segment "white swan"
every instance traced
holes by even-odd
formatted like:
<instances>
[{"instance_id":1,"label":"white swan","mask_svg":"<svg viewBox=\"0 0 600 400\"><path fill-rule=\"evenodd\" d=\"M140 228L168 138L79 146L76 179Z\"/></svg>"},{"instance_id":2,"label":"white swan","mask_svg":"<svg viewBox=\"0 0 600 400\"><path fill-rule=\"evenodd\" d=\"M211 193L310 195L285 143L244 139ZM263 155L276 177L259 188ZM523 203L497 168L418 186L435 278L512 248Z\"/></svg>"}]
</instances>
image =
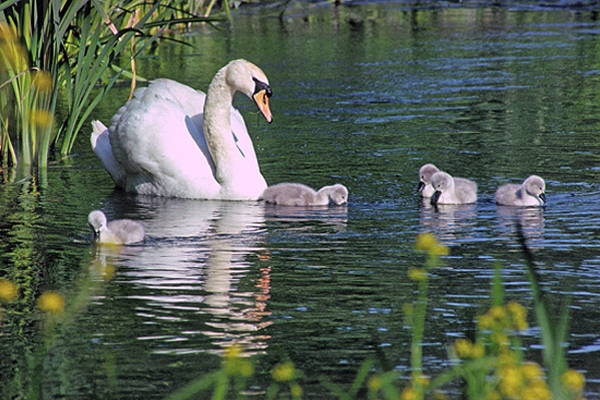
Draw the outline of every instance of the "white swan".
<instances>
[{"instance_id":1,"label":"white swan","mask_svg":"<svg viewBox=\"0 0 600 400\"><path fill-rule=\"evenodd\" d=\"M496 191L495 196L495 200L498 205L517 206L541 206L546 203L545 186L545 181L540 177L535 175L531 175L521 184L508 184L500 186Z\"/></svg>"},{"instance_id":2,"label":"white swan","mask_svg":"<svg viewBox=\"0 0 600 400\"><path fill-rule=\"evenodd\" d=\"M440 171L431 175L431 184L435 191L431 199L431 204L466 204L475 203L477 199L477 187L476 183L464 178L456 179L447 173L442 171Z\"/></svg>"},{"instance_id":3,"label":"white swan","mask_svg":"<svg viewBox=\"0 0 600 400\"><path fill-rule=\"evenodd\" d=\"M94 237L96 242L104 244L113 244L118 245L138 243L144 241L145 233L143 225L139 222L128 219L115 220L107 223L107 219L104 213L99 210L93 210L88 217L88 222L94 232Z\"/></svg>"},{"instance_id":4,"label":"white swan","mask_svg":"<svg viewBox=\"0 0 600 400\"><path fill-rule=\"evenodd\" d=\"M256 65L244 60L234 60L218 71L212 81L206 94L171 80L159 79L152 82L148 87L136 90L134 98L129 101L115 114L108 129L99 121L94 121L91 141L94 151L117 185L129 192L148 195L203 199L246 200L256 200L267 186L259 168L256 155L242 116L232 105L233 95L238 90L253 100L267 121L273 122L268 100L272 93L266 76Z\"/></svg>"},{"instance_id":5,"label":"white swan","mask_svg":"<svg viewBox=\"0 0 600 400\"><path fill-rule=\"evenodd\" d=\"M269 186L262 194L261 199L270 204L290 206L325 206L330 204L341 205L347 203L348 197L348 190L344 185L338 184L322 187L318 192L308 186L298 183L286 183L288 182Z\"/></svg>"}]
</instances>

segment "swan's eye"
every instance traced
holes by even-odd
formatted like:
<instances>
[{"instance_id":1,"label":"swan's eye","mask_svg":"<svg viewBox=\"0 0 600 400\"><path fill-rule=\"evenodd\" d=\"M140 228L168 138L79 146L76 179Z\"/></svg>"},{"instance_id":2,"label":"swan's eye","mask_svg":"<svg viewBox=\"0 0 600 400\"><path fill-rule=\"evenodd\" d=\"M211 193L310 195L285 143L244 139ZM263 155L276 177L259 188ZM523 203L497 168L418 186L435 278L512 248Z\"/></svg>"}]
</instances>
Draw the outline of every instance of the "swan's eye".
<instances>
[{"instance_id":1,"label":"swan's eye","mask_svg":"<svg viewBox=\"0 0 600 400\"><path fill-rule=\"evenodd\" d=\"M265 91L266 95L266 97L271 97L272 95L272 91L269 85L261 81L256 78L252 78L255 83L255 87L254 94L255 94L263 90Z\"/></svg>"}]
</instances>

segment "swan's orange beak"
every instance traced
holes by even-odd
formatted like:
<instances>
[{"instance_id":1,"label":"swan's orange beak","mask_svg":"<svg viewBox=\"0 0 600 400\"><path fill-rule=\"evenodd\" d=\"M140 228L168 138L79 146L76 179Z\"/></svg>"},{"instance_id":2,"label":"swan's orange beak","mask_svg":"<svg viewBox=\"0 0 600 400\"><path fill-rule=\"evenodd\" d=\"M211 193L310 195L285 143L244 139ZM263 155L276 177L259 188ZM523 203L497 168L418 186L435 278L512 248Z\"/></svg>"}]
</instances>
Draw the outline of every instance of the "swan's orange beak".
<instances>
[{"instance_id":1,"label":"swan's orange beak","mask_svg":"<svg viewBox=\"0 0 600 400\"><path fill-rule=\"evenodd\" d=\"M270 93L265 88L254 93L252 97L257 106L264 117L268 123L271 123L273 120L269 105L269 99Z\"/></svg>"}]
</instances>

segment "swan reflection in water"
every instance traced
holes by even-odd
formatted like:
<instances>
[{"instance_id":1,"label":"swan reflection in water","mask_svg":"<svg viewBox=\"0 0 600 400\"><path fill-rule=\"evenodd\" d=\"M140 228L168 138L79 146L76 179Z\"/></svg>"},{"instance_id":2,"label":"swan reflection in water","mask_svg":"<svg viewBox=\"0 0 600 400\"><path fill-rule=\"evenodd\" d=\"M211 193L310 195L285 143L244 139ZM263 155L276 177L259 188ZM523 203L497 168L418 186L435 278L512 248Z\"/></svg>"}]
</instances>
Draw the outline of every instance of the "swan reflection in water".
<instances>
[{"instance_id":1,"label":"swan reflection in water","mask_svg":"<svg viewBox=\"0 0 600 400\"><path fill-rule=\"evenodd\" d=\"M476 204L444 204L432 205L429 198L422 198L420 212L420 224L423 230L432 232L441 240L446 244L458 244L457 239L471 236L476 222Z\"/></svg>"},{"instance_id":2,"label":"swan reflection in water","mask_svg":"<svg viewBox=\"0 0 600 400\"><path fill-rule=\"evenodd\" d=\"M137 300L134 312L141 322L148 325L147 336L140 339L160 341L155 352L177 353L204 352L206 347L195 337L199 334L207 336L213 344L212 352L219 353L234 342L241 345L249 355L267 347L268 336L256 332L271 324L266 306L270 290L270 268L267 262L259 261L264 256L264 207L256 202L204 201L142 196L129 196L116 194L104 208L134 208L146 231L146 243L142 246L130 246L117 255L111 254L114 249L98 249L97 257L112 257L117 268L117 277L129 284L127 299ZM263 264L250 290L241 291L242 278L258 273L250 268L256 262Z\"/></svg>"},{"instance_id":3,"label":"swan reflection in water","mask_svg":"<svg viewBox=\"0 0 600 400\"><path fill-rule=\"evenodd\" d=\"M544 212L544 208L540 207L524 207L502 206L498 206L497 213L499 230L504 236L508 236L516 241L517 237L516 235L517 227L520 226L524 237L527 241L527 245L535 245L536 242L541 242L543 239L545 225Z\"/></svg>"}]
</instances>

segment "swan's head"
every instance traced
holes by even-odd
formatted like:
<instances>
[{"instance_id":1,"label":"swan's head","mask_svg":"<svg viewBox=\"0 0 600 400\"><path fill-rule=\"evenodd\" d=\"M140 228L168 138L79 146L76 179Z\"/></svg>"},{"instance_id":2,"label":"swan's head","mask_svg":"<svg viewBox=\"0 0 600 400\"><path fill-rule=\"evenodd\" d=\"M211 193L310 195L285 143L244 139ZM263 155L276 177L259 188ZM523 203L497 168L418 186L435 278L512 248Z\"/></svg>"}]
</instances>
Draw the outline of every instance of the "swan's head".
<instances>
[{"instance_id":1,"label":"swan's head","mask_svg":"<svg viewBox=\"0 0 600 400\"><path fill-rule=\"evenodd\" d=\"M98 210L94 210L89 214L88 219L88 223L93 230L96 238L98 238L102 230L106 227L107 223L107 219L105 215L102 211Z\"/></svg>"},{"instance_id":2,"label":"swan's head","mask_svg":"<svg viewBox=\"0 0 600 400\"><path fill-rule=\"evenodd\" d=\"M431 176L431 183L435 191L435 192L431 199L431 204L436 204L439 199L443 193L451 190L454 185L454 181L452 177L448 174L444 172L440 171L435 173Z\"/></svg>"},{"instance_id":3,"label":"swan's head","mask_svg":"<svg viewBox=\"0 0 600 400\"><path fill-rule=\"evenodd\" d=\"M523 184L527 192L531 195L540 199L546 204L545 185L545 181L540 177L535 175L531 175L525 180Z\"/></svg>"},{"instance_id":4,"label":"swan's head","mask_svg":"<svg viewBox=\"0 0 600 400\"><path fill-rule=\"evenodd\" d=\"M417 192L421 193L425 187L429 184L431 180L431 176L440 170L433 164L429 163L422 166L419 171L419 179L420 179Z\"/></svg>"},{"instance_id":5,"label":"swan's head","mask_svg":"<svg viewBox=\"0 0 600 400\"><path fill-rule=\"evenodd\" d=\"M272 95L272 91L267 78L263 71L255 65L243 59L239 59L230 62L227 66L226 80L228 85L237 90L243 93L254 101L260 111L266 120L271 123L273 120L269 105L269 99Z\"/></svg>"}]
</instances>

